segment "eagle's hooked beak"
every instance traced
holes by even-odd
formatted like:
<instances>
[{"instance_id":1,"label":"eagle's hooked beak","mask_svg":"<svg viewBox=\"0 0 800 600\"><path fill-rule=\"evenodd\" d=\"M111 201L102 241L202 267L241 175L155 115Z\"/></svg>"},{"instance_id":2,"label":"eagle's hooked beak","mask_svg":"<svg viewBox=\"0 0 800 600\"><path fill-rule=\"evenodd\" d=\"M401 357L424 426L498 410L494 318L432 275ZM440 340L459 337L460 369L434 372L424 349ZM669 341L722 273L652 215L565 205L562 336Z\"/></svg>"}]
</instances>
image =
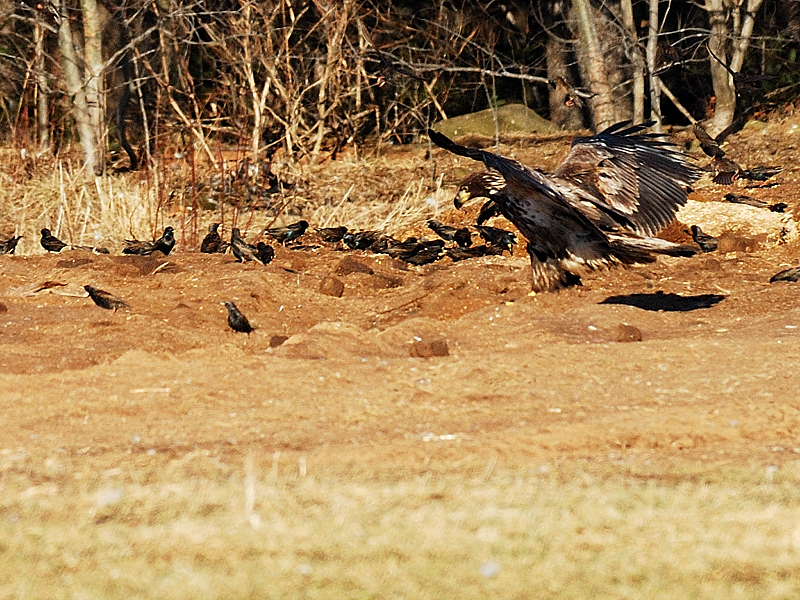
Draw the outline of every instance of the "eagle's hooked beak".
<instances>
[{"instance_id":1,"label":"eagle's hooked beak","mask_svg":"<svg viewBox=\"0 0 800 600\"><path fill-rule=\"evenodd\" d=\"M455 208L460 210L466 202L470 199L470 195L469 191L465 188L461 188L458 192L453 201Z\"/></svg>"}]
</instances>

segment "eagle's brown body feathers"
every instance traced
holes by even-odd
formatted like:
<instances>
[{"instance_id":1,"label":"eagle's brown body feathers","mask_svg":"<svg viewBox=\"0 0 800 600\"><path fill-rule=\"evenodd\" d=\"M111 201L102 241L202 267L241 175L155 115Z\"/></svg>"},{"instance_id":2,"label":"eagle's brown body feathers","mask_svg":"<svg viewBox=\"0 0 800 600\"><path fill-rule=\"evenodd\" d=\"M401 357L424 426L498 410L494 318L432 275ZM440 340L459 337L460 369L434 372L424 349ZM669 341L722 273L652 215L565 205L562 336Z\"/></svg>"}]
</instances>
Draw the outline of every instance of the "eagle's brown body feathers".
<instances>
[{"instance_id":1,"label":"eagle's brown body feathers","mask_svg":"<svg viewBox=\"0 0 800 600\"><path fill-rule=\"evenodd\" d=\"M496 201L503 215L528 239L534 291L553 291L573 283L581 272L622 264L652 262L655 254L691 256L696 249L652 237L672 221L676 212L686 201L688 188L699 176L699 172L657 135L642 133L644 125L628 127L622 122L594 136L576 139L567 158L551 175L526 167L518 162L483 150L464 147L433 131L429 133L434 143L456 154L482 161L491 171L471 175L462 184L455 202L457 207L470 198L485 197Z\"/></svg>"}]
</instances>

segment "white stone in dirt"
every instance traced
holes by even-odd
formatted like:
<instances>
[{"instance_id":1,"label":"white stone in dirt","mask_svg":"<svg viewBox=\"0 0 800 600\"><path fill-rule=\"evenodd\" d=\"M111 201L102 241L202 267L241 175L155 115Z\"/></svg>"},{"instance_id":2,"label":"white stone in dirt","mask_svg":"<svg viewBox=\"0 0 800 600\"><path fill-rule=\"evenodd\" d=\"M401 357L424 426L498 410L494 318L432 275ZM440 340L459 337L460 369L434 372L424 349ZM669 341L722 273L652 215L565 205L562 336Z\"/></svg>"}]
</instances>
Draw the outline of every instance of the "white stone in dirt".
<instances>
[{"instance_id":1,"label":"white stone in dirt","mask_svg":"<svg viewBox=\"0 0 800 600\"><path fill-rule=\"evenodd\" d=\"M701 202L689 200L685 206L677 213L677 220L687 225L697 225L706 233L713 236L718 236L727 231L750 237L766 234L765 247L771 247L794 240L800 236L797 223L789 213L780 213L772 212L765 208L760 208L724 202Z\"/></svg>"}]
</instances>

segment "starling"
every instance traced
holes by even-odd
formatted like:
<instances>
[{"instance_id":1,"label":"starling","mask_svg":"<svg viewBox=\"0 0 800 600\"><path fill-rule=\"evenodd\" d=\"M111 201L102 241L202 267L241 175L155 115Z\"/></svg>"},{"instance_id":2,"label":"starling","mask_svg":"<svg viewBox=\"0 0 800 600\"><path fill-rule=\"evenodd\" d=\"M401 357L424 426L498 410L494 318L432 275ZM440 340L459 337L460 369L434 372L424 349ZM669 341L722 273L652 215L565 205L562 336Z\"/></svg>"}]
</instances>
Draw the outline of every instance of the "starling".
<instances>
[{"instance_id":1,"label":"starling","mask_svg":"<svg viewBox=\"0 0 800 600\"><path fill-rule=\"evenodd\" d=\"M41 231L41 244L43 248L49 252L59 252L68 245L52 235L51 231L44 227Z\"/></svg>"},{"instance_id":2,"label":"starling","mask_svg":"<svg viewBox=\"0 0 800 600\"><path fill-rule=\"evenodd\" d=\"M360 231L362 232L351 233L349 232L343 235L342 242L349 248L355 250L364 250L369 249L380 240L387 237L384 233L377 231Z\"/></svg>"},{"instance_id":3,"label":"starling","mask_svg":"<svg viewBox=\"0 0 800 600\"><path fill-rule=\"evenodd\" d=\"M740 170L739 177L743 179L748 179L752 181L766 181L781 172L781 167L758 166L751 169Z\"/></svg>"},{"instance_id":4,"label":"starling","mask_svg":"<svg viewBox=\"0 0 800 600\"><path fill-rule=\"evenodd\" d=\"M458 228L447 226L436 220L431 219L427 221L427 226L432 230L440 237L444 240L456 242L460 247L465 248L471 246L471 233L466 227L462 228Z\"/></svg>"},{"instance_id":5,"label":"starling","mask_svg":"<svg viewBox=\"0 0 800 600\"><path fill-rule=\"evenodd\" d=\"M432 240L434 241L425 240L419 241L415 238L408 238L406 241L397 243L387 248L386 253L393 258L399 259L414 264L414 257L422 253L429 255L436 254L437 259L443 250L444 244L444 240ZM424 262L419 264L425 264Z\"/></svg>"},{"instance_id":6,"label":"starling","mask_svg":"<svg viewBox=\"0 0 800 600\"><path fill-rule=\"evenodd\" d=\"M721 149L718 141L711 137L699 123L695 123L693 127L693 131L700 144L701 149L706 155L716 159L719 159L725 157L725 152Z\"/></svg>"},{"instance_id":7,"label":"starling","mask_svg":"<svg viewBox=\"0 0 800 600\"><path fill-rule=\"evenodd\" d=\"M717 175L711 180L715 183L723 185L731 185L735 180L739 178L742 171L740 166L736 162L724 156L723 157L714 159L712 166Z\"/></svg>"},{"instance_id":8,"label":"starling","mask_svg":"<svg viewBox=\"0 0 800 600\"><path fill-rule=\"evenodd\" d=\"M120 308L129 307L129 304L123 300L103 290L94 287L90 285L85 285L84 288L97 306L116 312Z\"/></svg>"},{"instance_id":9,"label":"starling","mask_svg":"<svg viewBox=\"0 0 800 600\"><path fill-rule=\"evenodd\" d=\"M269 245L262 241L259 241L256 246L256 252L257 256L261 263L265 265L272 261L275 255L274 249Z\"/></svg>"},{"instance_id":10,"label":"starling","mask_svg":"<svg viewBox=\"0 0 800 600\"><path fill-rule=\"evenodd\" d=\"M505 230L489 226L477 226L476 228L483 239L489 244L496 247L513 252L513 245L517 243L516 235L512 232Z\"/></svg>"},{"instance_id":11,"label":"starling","mask_svg":"<svg viewBox=\"0 0 800 600\"><path fill-rule=\"evenodd\" d=\"M169 255L175 244L174 229L168 225L165 229L161 237L155 241L154 251L161 251L165 255Z\"/></svg>"},{"instance_id":12,"label":"starling","mask_svg":"<svg viewBox=\"0 0 800 600\"><path fill-rule=\"evenodd\" d=\"M718 238L716 238L703 232L698 225L691 225L691 232L693 240L699 245L702 251L707 253L715 251L718 246Z\"/></svg>"},{"instance_id":13,"label":"starling","mask_svg":"<svg viewBox=\"0 0 800 600\"><path fill-rule=\"evenodd\" d=\"M457 247L444 249L445 255L452 259L453 262L457 262L462 260L479 257L487 255L488 246L484 245L474 246L466 248Z\"/></svg>"},{"instance_id":14,"label":"starling","mask_svg":"<svg viewBox=\"0 0 800 600\"><path fill-rule=\"evenodd\" d=\"M442 257L443 245L432 243L421 242L415 252L401 256L400 259L410 264L419 266L431 263Z\"/></svg>"},{"instance_id":15,"label":"starling","mask_svg":"<svg viewBox=\"0 0 800 600\"><path fill-rule=\"evenodd\" d=\"M298 238L304 234L309 225L307 221L302 220L284 227L274 228L269 228L265 229L264 233L275 239L280 243L285 244Z\"/></svg>"},{"instance_id":16,"label":"starling","mask_svg":"<svg viewBox=\"0 0 800 600\"><path fill-rule=\"evenodd\" d=\"M257 254L257 249L246 242L243 239L238 228L233 228L231 232L231 239L230 246L232 251L238 262L246 262L253 261L262 262Z\"/></svg>"},{"instance_id":17,"label":"starling","mask_svg":"<svg viewBox=\"0 0 800 600\"><path fill-rule=\"evenodd\" d=\"M9 254L14 254L18 242L22 236L12 236L11 238L5 241L0 241L0 255Z\"/></svg>"},{"instance_id":18,"label":"starling","mask_svg":"<svg viewBox=\"0 0 800 600\"><path fill-rule=\"evenodd\" d=\"M758 208L769 208L769 203L744 195L740 195L729 193L724 196L724 200L731 203L742 204Z\"/></svg>"},{"instance_id":19,"label":"starling","mask_svg":"<svg viewBox=\"0 0 800 600\"><path fill-rule=\"evenodd\" d=\"M247 318L241 313L232 301L226 301L224 304L228 311L228 325L235 331L249 334L251 332L255 329L249 322Z\"/></svg>"},{"instance_id":20,"label":"starling","mask_svg":"<svg viewBox=\"0 0 800 600\"><path fill-rule=\"evenodd\" d=\"M174 230L171 226L167 226L161 237L154 241L125 240L122 252L124 254L138 255L147 256L158 250L167 256L171 252L175 243L174 234Z\"/></svg>"},{"instance_id":21,"label":"starling","mask_svg":"<svg viewBox=\"0 0 800 600\"><path fill-rule=\"evenodd\" d=\"M795 267L777 273L770 278L770 283L778 281L784 281L795 282L800 280L800 268Z\"/></svg>"},{"instance_id":22,"label":"starling","mask_svg":"<svg viewBox=\"0 0 800 600\"><path fill-rule=\"evenodd\" d=\"M500 208L496 201L490 199L482 205L477 216L476 223L478 225L483 225L485 222L494 217L500 215Z\"/></svg>"},{"instance_id":23,"label":"starling","mask_svg":"<svg viewBox=\"0 0 800 600\"><path fill-rule=\"evenodd\" d=\"M323 241L333 243L341 241L343 237L347 232L347 227L343 226L337 226L339 227L321 228L316 228L315 231Z\"/></svg>"},{"instance_id":24,"label":"starling","mask_svg":"<svg viewBox=\"0 0 800 600\"><path fill-rule=\"evenodd\" d=\"M224 253L228 246L221 238L218 232L218 228L222 224L218 223L212 223L208 229L208 233L204 238L201 243L200 251L203 253L207 253L211 254L216 253Z\"/></svg>"}]
</instances>

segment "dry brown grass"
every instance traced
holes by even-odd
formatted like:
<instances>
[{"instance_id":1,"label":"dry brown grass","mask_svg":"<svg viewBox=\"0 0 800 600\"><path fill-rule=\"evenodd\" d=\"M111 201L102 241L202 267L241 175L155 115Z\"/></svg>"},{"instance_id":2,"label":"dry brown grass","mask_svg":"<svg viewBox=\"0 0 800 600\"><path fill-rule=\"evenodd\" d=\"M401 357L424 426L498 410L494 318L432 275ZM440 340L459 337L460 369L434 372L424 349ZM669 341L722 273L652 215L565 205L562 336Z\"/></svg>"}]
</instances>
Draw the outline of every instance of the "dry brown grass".
<instances>
[{"instance_id":1,"label":"dry brown grass","mask_svg":"<svg viewBox=\"0 0 800 600\"><path fill-rule=\"evenodd\" d=\"M194 452L158 469L125 465L100 473L91 471L91 460L66 464L56 459L14 475L6 470L0 502L1 598L388 598L392 597L445 598L796 598L800 585L799 472L784 473L768 484L764 473L730 472L703 478L674 474L682 483L574 468L531 474L496 467L488 478L459 474L457 469L431 476L374 480L315 472L284 456L251 457L242 464L228 464Z\"/></svg>"},{"instance_id":2,"label":"dry brown grass","mask_svg":"<svg viewBox=\"0 0 800 600\"><path fill-rule=\"evenodd\" d=\"M27 165L12 151L4 151L6 162L0 171L5 183L0 192L0 238L15 234L24 236L17 249L18 254L40 254L44 252L38 242L40 229L47 226L58 237L73 245L107 246L114 253L126 238L148 239L157 235L164 226L171 225L190 239L194 228L203 233L208 223L217 220L229 223L235 219L243 229L253 232L273 223L281 225L304 217L314 226L346 225L351 229L378 229L398 235L449 209L451 190L442 189L442 179L419 169L419 157L414 156L388 161L384 159L360 159L349 157L319 165L278 165L281 178L297 183L296 188L273 196L269 203L254 211L229 200L216 210L201 210L194 216L191 194L186 192L192 183L191 169L184 163L159 163L150 171L88 178L68 160L48 164ZM222 172L206 165L196 165L194 183L206 185L203 194L230 169Z\"/></svg>"}]
</instances>

